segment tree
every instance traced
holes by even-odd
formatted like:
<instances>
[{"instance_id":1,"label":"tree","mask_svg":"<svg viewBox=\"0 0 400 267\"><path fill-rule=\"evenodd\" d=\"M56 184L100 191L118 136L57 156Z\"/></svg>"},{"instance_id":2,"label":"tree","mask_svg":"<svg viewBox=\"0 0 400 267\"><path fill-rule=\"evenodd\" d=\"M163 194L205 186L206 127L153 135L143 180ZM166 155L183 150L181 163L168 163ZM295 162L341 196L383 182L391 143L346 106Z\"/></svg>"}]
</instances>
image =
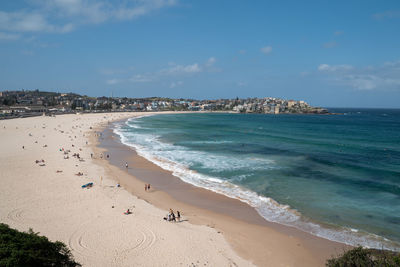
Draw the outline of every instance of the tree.
<instances>
[{"instance_id":1,"label":"tree","mask_svg":"<svg viewBox=\"0 0 400 267\"><path fill-rule=\"evenodd\" d=\"M16 97L14 96L8 96L4 98L3 101L3 105L12 106L10 105L15 105L17 101Z\"/></svg>"},{"instance_id":2,"label":"tree","mask_svg":"<svg viewBox=\"0 0 400 267\"><path fill-rule=\"evenodd\" d=\"M34 233L31 228L28 232L20 232L11 228L5 224L0 224L0 266L10 267L13 266L21 266L28 267L33 266L53 266L74 267L81 266L79 263L75 262L71 253L65 244L59 241L53 242L49 241L47 237L38 235L38 233Z\"/></svg>"},{"instance_id":3,"label":"tree","mask_svg":"<svg viewBox=\"0 0 400 267\"><path fill-rule=\"evenodd\" d=\"M395 252L382 250L370 249L365 249L360 246L353 249L347 251L335 258L330 259L326 262L326 266L329 267L377 267L385 266L388 267L395 267L400 266L400 254Z\"/></svg>"}]
</instances>

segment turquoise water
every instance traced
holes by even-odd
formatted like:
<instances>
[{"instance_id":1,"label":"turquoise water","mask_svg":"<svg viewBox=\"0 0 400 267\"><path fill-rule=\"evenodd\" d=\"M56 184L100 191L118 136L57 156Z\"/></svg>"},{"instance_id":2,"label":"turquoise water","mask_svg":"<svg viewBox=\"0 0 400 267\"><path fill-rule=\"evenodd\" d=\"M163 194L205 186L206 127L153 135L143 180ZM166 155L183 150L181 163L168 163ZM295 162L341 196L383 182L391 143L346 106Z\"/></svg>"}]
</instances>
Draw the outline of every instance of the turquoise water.
<instances>
[{"instance_id":1,"label":"turquoise water","mask_svg":"<svg viewBox=\"0 0 400 267\"><path fill-rule=\"evenodd\" d=\"M138 153L166 169L170 170L184 181L245 201L252 206L267 220L293 226L322 237L354 245L359 244L378 248L382 247L399 250L400 236L400 110L349 109L335 110L345 115L279 115L247 114L181 114L148 116L130 120L116 128L116 132L120 135L123 143L135 147Z\"/></svg>"}]
</instances>

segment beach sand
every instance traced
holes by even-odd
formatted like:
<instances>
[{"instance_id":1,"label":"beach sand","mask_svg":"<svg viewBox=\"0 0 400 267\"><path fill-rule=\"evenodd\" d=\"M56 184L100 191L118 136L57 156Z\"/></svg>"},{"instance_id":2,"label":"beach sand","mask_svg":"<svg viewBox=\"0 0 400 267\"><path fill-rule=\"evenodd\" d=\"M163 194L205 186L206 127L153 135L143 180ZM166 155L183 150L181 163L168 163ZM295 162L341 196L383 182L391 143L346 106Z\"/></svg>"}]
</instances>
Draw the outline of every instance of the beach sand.
<instances>
[{"instance_id":1,"label":"beach sand","mask_svg":"<svg viewBox=\"0 0 400 267\"><path fill-rule=\"evenodd\" d=\"M67 244L76 260L84 266L253 266L323 266L326 258L343 250L343 245L315 237L292 228L267 223L250 207L239 201L185 184L170 174L137 155L130 149L120 144L116 137L106 130L100 140L100 147L96 146L98 138L93 130L104 131L112 121L143 114L139 113L110 113L106 114L62 115L55 117L37 117L0 121L0 222L5 223L16 229L25 231L31 228L52 240L60 240ZM169 209L182 210L182 222L172 223L163 220ZM94 185L91 189L81 189L82 185L93 181ZM153 185L148 193L144 189L144 181ZM99 154L105 151L111 155L109 160ZM34 161L42 159L46 162L42 167ZM62 149L70 151L66 160ZM123 214L128 208L133 212L129 215ZM82 161L71 155L79 153ZM129 163L129 170L124 169L125 161ZM77 172L82 172L83 176L76 176Z\"/></svg>"}]
</instances>

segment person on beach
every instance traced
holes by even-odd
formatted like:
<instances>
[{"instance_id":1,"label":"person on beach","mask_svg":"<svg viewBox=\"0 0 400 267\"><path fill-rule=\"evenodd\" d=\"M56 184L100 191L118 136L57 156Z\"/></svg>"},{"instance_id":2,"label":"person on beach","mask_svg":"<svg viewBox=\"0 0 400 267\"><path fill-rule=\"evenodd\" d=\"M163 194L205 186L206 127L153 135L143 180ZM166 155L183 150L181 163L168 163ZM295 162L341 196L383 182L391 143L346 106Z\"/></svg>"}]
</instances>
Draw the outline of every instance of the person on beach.
<instances>
[{"instance_id":1,"label":"person on beach","mask_svg":"<svg viewBox=\"0 0 400 267\"><path fill-rule=\"evenodd\" d=\"M176 218L174 213L172 209L170 209L169 217L169 221L176 221Z\"/></svg>"},{"instance_id":2,"label":"person on beach","mask_svg":"<svg viewBox=\"0 0 400 267\"><path fill-rule=\"evenodd\" d=\"M148 184L147 189L149 192L150 188L150 184Z\"/></svg>"},{"instance_id":3,"label":"person on beach","mask_svg":"<svg viewBox=\"0 0 400 267\"><path fill-rule=\"evenodd\" d=\"M125 166L127 170L128 168L128 163L126 161Z\"/></svg>"},{"instance_id":4,"label":"person on beach","mask_svg":"<svg viewBox=\"0 0 400 267\"><path fill-rule=\"evenodd\" d=\"M175 222L176 222L176 218L174 213L172 212L171 216L171 220Z\"/></svg>"},{"instance_id":5,"label":"person on beach","mask_svg":"<svg viewBox=\"0 0 400 267\"><path fill-rule=\"evenodd\" d=\"M145 184L145 191L147 191L147 184Z\"/></svg>"},{"instance_id":6,"label":"person on beach","mask_svg":"<svg viewBox=\"0 0 400 267\"><path fill-rule=\"evenodd\" d=\"M177 211L177 219L179 223L180 221L180 217L181 219L180 213L181 212Z\"/></svg>"}]
</instances>

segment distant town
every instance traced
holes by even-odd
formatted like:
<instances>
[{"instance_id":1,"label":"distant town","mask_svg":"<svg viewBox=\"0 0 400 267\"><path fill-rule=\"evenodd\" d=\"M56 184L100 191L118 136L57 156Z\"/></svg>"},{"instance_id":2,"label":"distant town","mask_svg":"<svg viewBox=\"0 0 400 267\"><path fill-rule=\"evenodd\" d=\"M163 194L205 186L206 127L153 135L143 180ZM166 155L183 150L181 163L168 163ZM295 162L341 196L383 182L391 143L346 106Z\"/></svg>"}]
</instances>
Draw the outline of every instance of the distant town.
<instances>
[{"instance_id":1,"label":"distant town","mask_svg":"<svg viewBox=\"0 0 400 267\"><path fill-rule=\"evenodd\" d=\"M261 98L202 100L186 99L175 99L159 97L139 98L115 97L92 97L71 93L66 93L46 92L37 90L29 91L21 90L23 91L4 91L0 92L0 119L22 117L35 116L45 114L49 115L56 114L84 112L126 112L135 111L139 112L170 111L219 111L243 113L284 114L327 114L330 112L323 108L311 106L304 101L292 100L286 100L278 98L269 97Z\"/></svg>"}]
</instances>

